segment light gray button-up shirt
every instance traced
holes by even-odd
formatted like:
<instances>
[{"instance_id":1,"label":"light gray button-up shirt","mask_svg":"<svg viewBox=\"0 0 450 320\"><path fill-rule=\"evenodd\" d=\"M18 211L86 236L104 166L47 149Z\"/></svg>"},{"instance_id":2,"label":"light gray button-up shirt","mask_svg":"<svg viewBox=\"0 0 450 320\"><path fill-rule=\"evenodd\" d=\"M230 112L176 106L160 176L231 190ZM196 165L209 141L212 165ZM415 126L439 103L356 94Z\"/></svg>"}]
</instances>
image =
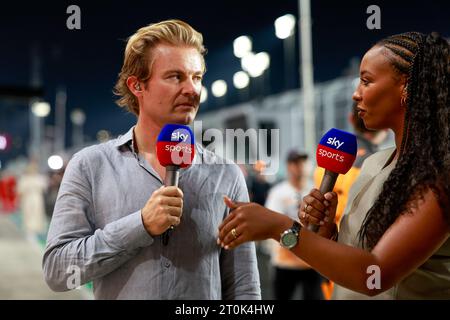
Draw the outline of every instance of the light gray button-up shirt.
<instances>
[{"instance_id":1,"label":"light gray button-up shirt","mask_svg":"<svg viewBox=\"0 0 450 320\"><path fill-rule=\"evenodd\" d=\"M223 196L227 195L237 201L248 201L248 194L244 178L237 165L226 162L197 143L195 160L191 168L181 169L179 183L184 195L183 215L180 223L171 234L168 245L162 245L161 236L152 237L145 230L140 213L153 192L164 184L162 180L143 157L135 152L132 127L126 134L108 142L86 148L74 155L67 167L57 198L48 236L43 262L44 275L47 283L53 290L64 291L73 288L78 273L81 277L80 284L93 280L95 299L261 299L260 284L254 243L246 243L231 251L222 250L217 244L218 227L229 212L223 201Z\"/></svg>"}]
</instances>

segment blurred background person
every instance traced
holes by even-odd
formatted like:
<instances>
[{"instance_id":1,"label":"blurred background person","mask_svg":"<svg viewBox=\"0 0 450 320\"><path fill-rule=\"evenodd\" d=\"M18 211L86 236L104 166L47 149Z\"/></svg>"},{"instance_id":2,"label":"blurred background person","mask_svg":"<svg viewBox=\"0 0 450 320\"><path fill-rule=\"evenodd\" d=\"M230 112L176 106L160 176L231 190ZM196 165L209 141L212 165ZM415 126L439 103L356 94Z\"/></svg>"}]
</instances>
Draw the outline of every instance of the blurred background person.
<instances>
[{"instance_id":1,"label":"blurred background person","mask_svg":"<svg viewBox=\"0 0 450 320\"><path fill-rule=\"evenodd\" d=\"M270 249L272 257L272 262L275 271L273 281L274 298L278 300L287 300L294 299L296 290L299 289L301 293L301 298L305 300L314 300L323 299L321 289L322 277L306 263L289 250L282 247L272 239L266 242ZM287 178L270 189L265 206L270 209L284 214L298 221L297 214L301 200L309 191L312 187L312 183L308 180L307 167L308 155L292 149L288 154L286 161L287 171Z\"/></svg>"},{"instance_id":2,"label":"blurred background person","mask_svg":"<svg viewBox=\"0 0 450 320\"><path fill-rule=\"evenodd\" d=\"M16 188L17 182L15 177L11 175L7 175L3 173L0 173L0 212L5 213L13 213L17 208L17 197Z\"/></svg>"},{"instance_id":3,"label":"blurred background person","mask_svg":"<svg viewBox=\"0 0 450 320\"><path fill-rule=\"evenodd\" d=\"M248 177L248 184L249 196L252 202L255 202L259 204L264 205L267 198L268 193L271 187L271 183L267 180L267 176L263 173L267 165L262 160L258 160L253 166L251 171Z\"/></svg>"},{"instance_id":4,"label":"blurred background person","mask_svg":"<svg viewBox=\"0 0 450 320\"><path fill-rule=\"evenodd\" d=\"M249 196L250 200L264 206L270 189L272 185L271 181L269 181L268 176L264 174L266 167L266 163L261 160L257 160L253 165L249 164L247 167L247 174L245 174ZM256 248L257 258L260 280L262 299L270 299L273 297L272 288L272 279L273 277L271 267L271 253L269 248L262 242L256 242Z\"/></svg>"},{"instance_id":5,"label":"blurred background person","mask_svg":"<svg viewBox=\"0 0 450 320\"><path fill-rule=\"evenodd\" d=\"M19 196L20 207L23 217L23 224L27 237L31 240L39 240L44 239L47 227L44 196L47 186L47 182L45 176L41 175L38 170L38 164L32 160L28 165L23 175L19 179L17 187L17 192Z\"/></svg>"}]
</instances>

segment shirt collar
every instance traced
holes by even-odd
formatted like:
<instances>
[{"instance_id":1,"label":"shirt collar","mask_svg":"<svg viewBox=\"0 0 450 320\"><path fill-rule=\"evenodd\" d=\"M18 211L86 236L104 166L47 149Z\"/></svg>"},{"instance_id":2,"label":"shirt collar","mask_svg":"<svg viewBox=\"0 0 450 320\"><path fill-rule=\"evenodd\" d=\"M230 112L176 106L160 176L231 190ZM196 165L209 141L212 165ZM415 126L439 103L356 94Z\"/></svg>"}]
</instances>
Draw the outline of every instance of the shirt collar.
<instances>
[{"instance_id":1,"label":"shirt collar","mask_svg":"<svg viewBox=\"0 0 450 320\"><path fill-rule=\"evenodd\" d=\"M135 152L136 148L135 150L134 135L134 127L136 126L133 126L123 135L118 136L114 145L115 147L119 148L125 145L126 145L130 146L132 151Z\"/></svg>"}]
</instances>

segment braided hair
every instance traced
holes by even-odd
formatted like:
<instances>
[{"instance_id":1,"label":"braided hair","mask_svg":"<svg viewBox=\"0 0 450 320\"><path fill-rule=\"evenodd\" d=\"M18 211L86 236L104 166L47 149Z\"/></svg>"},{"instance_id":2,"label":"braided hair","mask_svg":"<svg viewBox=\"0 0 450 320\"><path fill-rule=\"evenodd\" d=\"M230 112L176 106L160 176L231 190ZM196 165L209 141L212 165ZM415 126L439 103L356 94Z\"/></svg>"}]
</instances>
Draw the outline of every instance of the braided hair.
<instances>
[{"instance_id":1,"label":"braided hair","mask_svg":"<svg viewBox=\"0 0 450 320\"><path fill-rule=\"evenodd\" d=\"M375 46L381 46L385 48L384 53L393 68L398 74L406 76L406 108L403 131L403 135L397 163L382 187L382 191L366 216L359 232L359 240L364 248L373 249L381 237L400 215L411 212L429 189L435 194L444 213L447 224L450 225L450 208L448 204L450 196L450 106L449 86L450 74L450 46L447 40L434 33L427 35L415 32L410 32L391 36L378 42Z\"/></svg>"}]
</instances>

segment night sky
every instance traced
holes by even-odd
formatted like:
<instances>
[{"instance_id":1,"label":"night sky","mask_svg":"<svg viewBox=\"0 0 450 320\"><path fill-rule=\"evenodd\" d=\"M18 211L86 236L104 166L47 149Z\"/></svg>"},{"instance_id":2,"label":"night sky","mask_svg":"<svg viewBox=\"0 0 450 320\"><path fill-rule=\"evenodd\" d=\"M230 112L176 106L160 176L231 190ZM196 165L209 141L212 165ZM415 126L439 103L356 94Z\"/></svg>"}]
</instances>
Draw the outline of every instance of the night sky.
<instances>
[{"instance_id":1,"label":"night sky","mask_svg":"<svg viewBox=\"0 0 450 320\"><path fill-rule=\"evenodd\" d=\"M106 129L116 135L127 130L135 121L134 116L128 115L114 104L113 87L121 67L126 38L139 28L150 23L170 18L178 18L186 21L203 34L208 53L206 59L208 71L203 82L209 91L212 82L218 79L227 80L229 91L225 102L230 105L243 101L232 85L232 75L240 69L240 61L233 56L232 43L235 38L244 34L252 37L255 52L266 51L271 55L270 84L266 89L265 94L276 93L285 90L282 41L275 37L273 23L276 18L287 13L298 15L297 0L249 1L220 0L210 1L52 1L2 3L0 10L0 86L29 86L31 75L31 51L33 47L37 48L42 58L42 78L45 100L54 105L56 87L66 86L68 96L67 105L68 111L74 108L82 108L86 113L85 134L93 140L99 129ZM317 83L343 75L352 57L360 58L373 43L388 35L407 31L440 32L444 37L450 38L450 2L445 0L411 1L356 1L312 0L312 17L314 76ZM14 157L23 152L29 135L27 108L26 104L0 99L0 132L23 137L23 141L16 144L17 148L0 154L0 160ZM71 3L81 7L81 30L67 30L66 25L66 9ZM368 15L365 8L375 3L381 7L381 30L370 30L365 26ZM201 108L201 112L223 107L223 102L217 101L209 94L208 100ZM291 71L292 88L298 86L298 65ZM67 115L67 141L70 145L70 121ZM46 120L47 124L54 124L53 111Z\"/></svg>"}]
</instances>

